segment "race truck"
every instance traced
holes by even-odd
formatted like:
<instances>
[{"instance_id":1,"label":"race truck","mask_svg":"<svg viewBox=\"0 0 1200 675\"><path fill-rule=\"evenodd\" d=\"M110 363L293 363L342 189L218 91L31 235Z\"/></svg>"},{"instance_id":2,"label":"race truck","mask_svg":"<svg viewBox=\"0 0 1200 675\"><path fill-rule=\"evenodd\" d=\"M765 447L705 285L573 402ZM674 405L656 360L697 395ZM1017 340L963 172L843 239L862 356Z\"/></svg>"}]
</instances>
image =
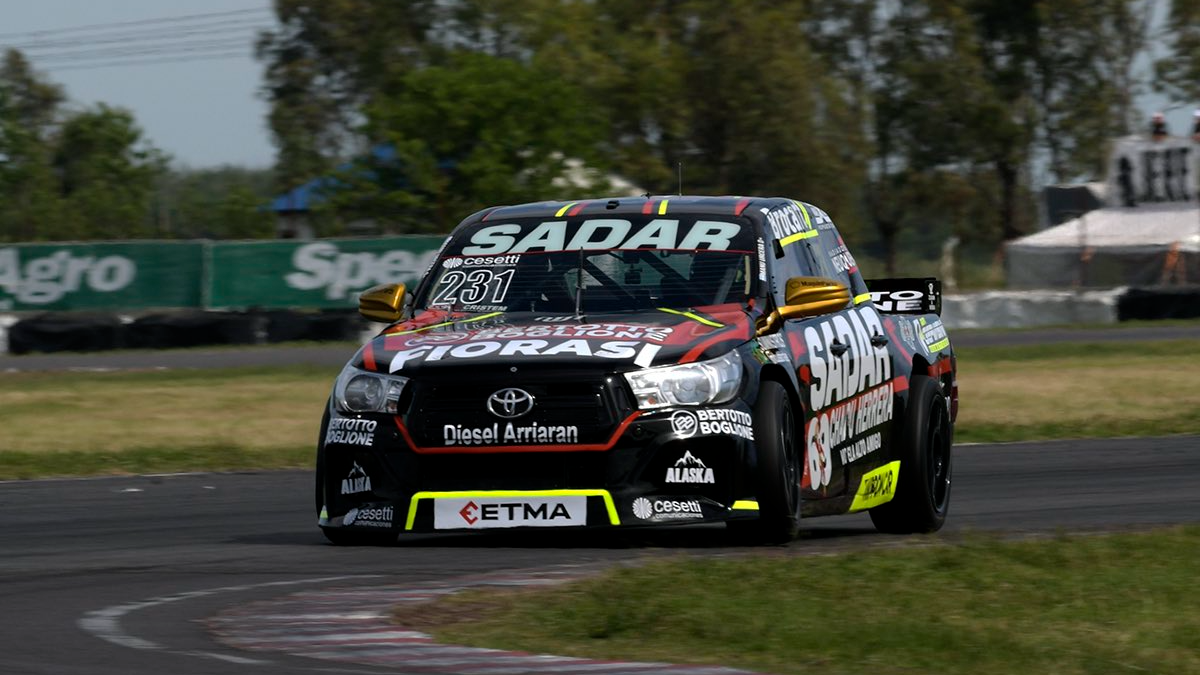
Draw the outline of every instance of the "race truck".
<instances>
[{"instance_id":1,"label":"race truck","mask_svg":"<svg viewBox=\"0 0 1200 675\"><path fill-rule=\"evenodd\" d=\"M953 428L957 410L956 360L940 314L940 286L934 278L866 281L829 215L811 204L784 198L650 196L531 204L486 209L468 217L451 233L414 290L399 284L377 286L360 295L360 313L389 325L359 350L336 379L321 425L316 464L315 504L320 529L335 544L391 543L402 533L457 532L504 528L626 527L720 522L762 542L785 542L796 536L802 518L867 510L878 530L895 533L932 532L942 527L949 506Z\"/></svg>"}]
</instances>

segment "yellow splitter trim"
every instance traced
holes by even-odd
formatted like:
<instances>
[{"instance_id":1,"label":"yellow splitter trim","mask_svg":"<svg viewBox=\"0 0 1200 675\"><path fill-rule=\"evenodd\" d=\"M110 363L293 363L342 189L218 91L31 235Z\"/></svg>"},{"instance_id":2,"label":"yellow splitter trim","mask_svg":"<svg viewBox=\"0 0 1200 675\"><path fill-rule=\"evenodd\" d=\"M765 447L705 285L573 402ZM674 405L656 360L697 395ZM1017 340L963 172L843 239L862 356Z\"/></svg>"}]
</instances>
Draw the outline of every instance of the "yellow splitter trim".
<instances>
[{"instance_id":1,"label":"yellow splitter trim","mask_svg":"<svg viewBox=\"0 0 1200 675\"><path fill-rule=\"evenodd\" d=\"M599 497L603 499L609 519L611 525L621 525L611 494L607 491L602 489L567 489L565 490L505 491L458 491L436 492L417 492L411 498L406 521L405 530L409 532L413 528L419 502L424 499L455 498L519 498L584 496L588 497Z\"/></svg>"}]
</instances>

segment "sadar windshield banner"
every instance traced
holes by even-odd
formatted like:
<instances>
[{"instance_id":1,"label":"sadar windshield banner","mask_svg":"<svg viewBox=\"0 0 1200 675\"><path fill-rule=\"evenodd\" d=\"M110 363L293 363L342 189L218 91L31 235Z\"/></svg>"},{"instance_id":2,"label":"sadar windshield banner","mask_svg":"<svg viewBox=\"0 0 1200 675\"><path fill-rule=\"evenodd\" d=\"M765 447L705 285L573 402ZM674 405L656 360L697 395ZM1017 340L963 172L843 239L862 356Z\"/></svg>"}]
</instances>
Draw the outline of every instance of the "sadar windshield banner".
<instances>
[{"instance_id":1,"label":"sadar windshield banner","mask_svg":"<svg viewBox=\"0 0 1200 675\"><path fill-rule=\"evenodd\" d=\"M123 311L186 308L225 309L266 308L354 308L358 292L380 283L402 282L413 286L430 264L442 242L442 236L411 236L386 238L245 242L141 242L78 244L15 244L0 247L0 312L27 312L49 310L90 310Z\"/></svg>"}]
</instances>

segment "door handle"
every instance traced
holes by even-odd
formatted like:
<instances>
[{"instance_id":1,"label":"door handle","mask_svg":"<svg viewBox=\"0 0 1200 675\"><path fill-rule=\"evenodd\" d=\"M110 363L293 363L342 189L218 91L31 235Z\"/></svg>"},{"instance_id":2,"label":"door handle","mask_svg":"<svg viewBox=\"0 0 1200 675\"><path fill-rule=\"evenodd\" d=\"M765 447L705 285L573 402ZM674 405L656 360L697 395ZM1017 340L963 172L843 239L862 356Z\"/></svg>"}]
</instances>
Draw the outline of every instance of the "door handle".
<instances>
[{"instance_id":1,"label":"door handle","mask_svg":"<svg viewBox=\"0 0 1200 675\"><path fill-rule=\"evenodd\" d=\"M876 347L883 347L887 345L889 341L887 337L881 334L877 333L870 338L871 344Z\"/></svg>"},{"instance_id":2,"label":"door handle","mask_svg":"<svg viewBox=\"0 0 1200 675\"><path fill-rule=\"evenodd\" d=\"M847 351L849 346L836 339L830 344L829 348L832 355L837 356L841 356Z\"/></svg>"}]
</instances>

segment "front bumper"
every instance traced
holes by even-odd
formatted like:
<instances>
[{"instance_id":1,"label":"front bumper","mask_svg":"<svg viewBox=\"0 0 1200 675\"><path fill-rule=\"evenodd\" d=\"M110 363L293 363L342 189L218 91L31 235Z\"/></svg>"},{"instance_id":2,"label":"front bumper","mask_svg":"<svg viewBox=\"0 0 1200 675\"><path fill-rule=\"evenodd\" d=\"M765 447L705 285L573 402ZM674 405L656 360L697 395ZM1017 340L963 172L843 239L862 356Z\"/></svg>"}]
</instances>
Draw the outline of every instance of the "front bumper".
<instances>
[{"instance_id":1,"label":"front bumper","mask_svg":"<svg viewBox=\"0 0 1200 675\"><path fill-rule=\"evenodd\" d=\"M510 451L475 446L456 453L415 448L402 422L385 416L365 421L359 416L341 416L331 409L332 422L322 445L324 504L318 523L325 528L386 528L400 532L469 531L487 529L559 527L624 527L730 521L758 517L754 491L755 448L748 407L741 401L711 408L656 411L639 414L620 427L606 447L583 450L542 449ZM332 432L370 427L372 433L350 437Z\"/></svg>"}]
</instances>

